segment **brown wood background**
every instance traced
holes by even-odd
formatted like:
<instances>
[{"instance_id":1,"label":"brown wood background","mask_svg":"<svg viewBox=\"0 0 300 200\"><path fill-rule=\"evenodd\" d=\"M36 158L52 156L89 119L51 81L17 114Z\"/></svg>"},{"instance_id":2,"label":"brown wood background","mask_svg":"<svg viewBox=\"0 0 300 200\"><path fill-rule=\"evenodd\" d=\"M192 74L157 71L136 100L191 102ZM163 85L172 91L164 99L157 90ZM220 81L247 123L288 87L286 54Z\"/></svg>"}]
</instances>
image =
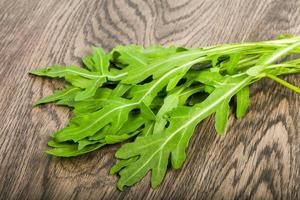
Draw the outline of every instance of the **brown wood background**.
<instances>
[{"instance_id":1,"label":"brown wood background","mask_svg":"<svg viewBox=\"0 0 300 200\"><path fill-rule=\"evenodd\" d=\"M118 146L111 146L78 158L64 159L47 156L43 153L50 135L54 131L65 126L68 116L68 110L62 107L48 105L32 109L32 103L41 97L49 94L56 88L62 87L62 83L56 80L38 78L28 75L29 70L54 64L80 64L80 58L90 52L90 45L103 46L107 51L119 44L140 44L146 46L159 43L165 45L173 44L194 47L227 42L256 41L274 38L277 34L284 33L300 34L300 0L125 0L0 0L0 181L0 199L161 199L300 199L300 96L267 79L253 86L251 94L251 107L246 117L238 121L231 115L228 134L224 137L217 136L213 128L213 121L211 117L200 125L191 142L188 152L188 157L182 169L177 171L169 170L163 184L154 190L149 187L149 175L135 186L120 192L115 186L118 177L108 175L109 167L115 162L114 153ZM299 74L285 79L300 86Z\"/></svg>"}]
</instances>

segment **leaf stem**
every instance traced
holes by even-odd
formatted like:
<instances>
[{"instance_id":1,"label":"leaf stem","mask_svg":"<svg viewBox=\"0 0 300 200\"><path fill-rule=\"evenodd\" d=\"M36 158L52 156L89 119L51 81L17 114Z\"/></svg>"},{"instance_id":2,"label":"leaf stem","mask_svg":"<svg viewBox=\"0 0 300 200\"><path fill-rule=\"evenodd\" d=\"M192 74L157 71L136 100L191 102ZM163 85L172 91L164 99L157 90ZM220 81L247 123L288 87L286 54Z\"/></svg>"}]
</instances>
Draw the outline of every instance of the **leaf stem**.
<instances>
[{"instance_id":1,"label":"leaf stem","mask_svg":"<svg viewBox=\"0 0 300 200\"><path fill-rule=\"evenodd\" d=\"M282 79L278 78L278 77L271 74L266 74L267 77L279 83L292 90L298 93L299 95L300 93L300 88L297 88L299 87L293 85Z\"/></svg>"}]
</instances>

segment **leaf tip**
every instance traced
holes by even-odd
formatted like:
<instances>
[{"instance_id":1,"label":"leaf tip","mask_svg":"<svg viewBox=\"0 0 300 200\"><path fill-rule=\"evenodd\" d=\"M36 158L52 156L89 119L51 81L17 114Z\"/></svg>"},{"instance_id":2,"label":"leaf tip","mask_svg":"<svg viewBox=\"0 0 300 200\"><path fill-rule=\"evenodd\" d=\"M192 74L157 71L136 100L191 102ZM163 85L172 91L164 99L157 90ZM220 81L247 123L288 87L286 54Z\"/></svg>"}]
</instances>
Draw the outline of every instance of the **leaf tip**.
<instances>
[{"instance_id":1,"label":"leaf tip","mask_svg":"<svg viewBox=\"0 0 300 200\"><path fill-rule=\"evenodd\" d=\"M115 157L117 158L121 158L122 160L123 156L123 152L121 148L115 153Z\"/></svg>"},{"instance_id":2,"label":"leaf tip","mask_svg":"<svg viewBox=\"0 0 300 200\"><path fill-rule=\"evenodd\" d=\"M119 180L117 183L117 188L121 191L125 190L124 189L125 184L124 184Z\"/></svg>"},{"instance_id":3,"label":"leaf tip","mask_svg":"<svg viewBox=\"0 0 300 200\"><path fill-rule=\"evenodd\" d=\"M41 104L39 100L35 102L31 105L34 107L36 107L40 105Z\"/></svg>"},{"instance_id":4,"label":"leaf tip","mask_svg":"<svg viewBox=\"0 0 300 200\"><path fill-rule=\"evenodd\" d=\"M162 180L157 181L153 179L151 179L151 188L155 189L156 188L161 184Z\"/></svg>"},{"instance_id":5,"label":"leaf tip","mask_svg":"<svg viewBox=\"0 0 300 200\"><path fill-rule=\"evenodd\" d=\"M44 74L46 70L47 69L42 68L44 69L34 69L29 72L29 74L34 75L40 76L44 75Z\"/></svg>"}]
</instances>

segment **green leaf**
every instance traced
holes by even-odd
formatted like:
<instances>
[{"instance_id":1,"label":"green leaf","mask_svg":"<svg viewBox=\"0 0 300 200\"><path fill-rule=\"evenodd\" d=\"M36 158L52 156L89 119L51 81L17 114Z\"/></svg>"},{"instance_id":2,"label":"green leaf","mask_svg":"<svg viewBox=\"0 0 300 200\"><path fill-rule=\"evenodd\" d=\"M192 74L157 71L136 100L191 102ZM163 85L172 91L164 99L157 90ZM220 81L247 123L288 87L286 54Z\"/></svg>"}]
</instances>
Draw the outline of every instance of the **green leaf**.
<instances>
[{"instance_id":1,"label":"green leaf","mask_svg":"<svg viewBox=\"0 0 300 200\"><path fill-rule=\"evenodd\" d=\"M170 126L165 130L163 134L156 134L137 138L134 143L128 143L122 146L116 153L116 157L120 159L128 159L132 157L139 156L139 159L126 167L120 172L120 178L118 182L118 187L122 190L125 185L130 186L142 179L150 169L152 173L151 183L152 187L157 187L163 179L167 168L169 156L172 155L171 158L172 166L176 169L181 167L184 160L185 160L186 156L185 150L195 127L199 122L217 110L217 109L222 103L224 101L231 98L235 94L242 88L249 84L252 78L245 76L239 76L241 77L234 78L228 77L226 80L226 84L223 84L212 93L208 98L198 105L192 108L184 107L178 107L171 116L170 122Z\"/></svg>"},{"instance_id":2,"label":"green leaf","mask_svg":"<svg viewBox=\"0 0 300 200\"><path fill-rule=\"evenodd\" d=\"M75 94L80 90L79 88L69 87L68 87L63 90L57 91L56 90L53 94L43 98L37 101L34 105L36 105L48 103L57 101L67 99L73 99Z\"/></svg>"},{"instance_id":3,"label":"green leaf","mask_svg":"<svg viewBox=\"0 0 300 200\"><path fill-rule=\"evenodd\" d=\"M74 109L73 111L75 115L79 115L83 114L90 113L94 112L102 108L108 104L108 102L112 102L110 98L112 94L112 90L111 90L107 88L99 88L96 92L94 96L91 98L86 99L79 101L77 101L61 102L58 103L66 103L71 104Z\"/></svg>"},{"instance_id":4,"label":"green leaf","mask_svg":"<svg viewBox=\"0 0 300 200\"><path fill-rule=\"evenodd\" d=\"M179 103L177 104L181 105L184 105L187 101L188 98L196 93L198 93L204 91L204 86L200 85L201 86L198 85L194 86L187 88L180 93L179 96Z\"/></svg>"},{"instance_id":5,"label":"green leaf","mask_svg":"<svg viewBox=\"0 0 300 200\"><path fill-rule=\"evenodd\" d=\"M75 100L79 101L93 96L98 88L104 83L106 82L106 79L107 75L101 75L97 73L87 71L87 70L73 66L66 67L58 66L55 66L44 69L40 69L32 71L31 73L37 75L42 76L55 77L60 78L64 77L66 81L70 82L70 83L76 87L83 88L84 88L84 90L76 95Z\"/></svg>"},{"instance_id":6,"label":"green leaf","mask_svg":"<svg viewBox=\"0 0 300 200\"><path fill-rule=\"evenodd\" d=\"M142 65L139 67L133 66L135 67L128 67L127 72L128 70L128 74L123 80L122 78L122 83L133 84L139 83L152 75L155 79L161 76L172 69L182 65L195 64L198 62L192 62L203 52L195 51L197 52L190 51L186 51L188 52L181 52L165 57L161 57L160 59L153 61L150 63L146 65Z\"/></svg>"},{"instance_id":7,"label":"green leaf","mask_svg":"<svg viewBox=\"0 0 300 200\"><path fill-rule=\"evenodd\" d=\"M153 120L155 119L155 115L150 108L146 105L144 104L146 103L142 102L140 104L141 113L144 118L148 120Z\"/></svg>"},{"instance_id":8,"label":"green leaf","mask_svg":"<svg viewBox=\"0 0 300 200\"><path fill-rule=\"evenodd\" d=\"M127 166L133 162L137 160L138 157L135 157L125 160L118 161L115 165L113 165L110 171L110 174L115 174L121 170L123 168Z\"/></svg>"},{"instance_id":9,"label":"green leaf","mask_svg":"<svg viewBox=\"0 0 300 200\"><path fill-rule=\"evenodd\" d=\"M92 56L86 56L82 58L82 61L86 67L87 68L91 71L96 71L95 66L94 68L94 63L92 59Z\"/></svg>"},{"instance_id":10,"label":"green leaf","mask_svg":"<svg viewBox=\"0 0 300 200\"><path fill-rule=\"evenodd\" d=\"M206 85L206 86L219 87L217 86L222 85L225 78L218 72L212 72L208 70L204 70L200 72L199 71L198 77L197 77L194 79Z\"/></svg>"},{"instance_id":11,"label":"green leaf","mask_svg":"<svg viewBox=\"0 0 300 200\"><path fill-rule=\"evenodd\" d=\"M250 99L249 98L249 92L250 94L249 88L250 87L246 86L237 93L236 98L237 103L236 112L236 116L238 119L242 118L245 114L249 106Z\"/></svg>"},{"instance_id":12,"label":"green leaf","mask_svg":"<svg viewBox=\"0 0 300 200\"><path fill-rule=\"evenodd\" d=\"M110 54L106 54L104 50L102 48L92 47L92 55L90 56L83 57L83 59L82 60L85 65L90 71L97 72L101 75L104 75L109 74L109 68L111 56Z\"/></svg>"},{"instance_id":13,"label":"green leaf","mask_svg":"<svg viewBox=\"0 0 300 200\"><path fill-rule=\"evenodd\" d=\"M120 99L116 102L112 102L100 110L93 113L89 113L81 116L77 119L72 119L78 122L78 126L72 126L62 129L54 134L54 138L58 141L62 142L72 140L75 142L87 137L93 136L97 132L101 129L108 124L112 125L108 131L114 132L118 131L121 127L126 122L130 111L142 105L142 114L149 114L148 110L143 107L143 104L147 105L151 104L152 100L161 89L166 86L170 77L179 72L183 69L190 67L193 63L198 61L195 61L171 70L163 76L149 84L141 85L132 88L134 97L132 100ZM151 119L154 115L149 115Z\"/></svg>"},{"instance_id":14,"label":"green leaf","mask_svg":"<svg viewBox=\"0 0 300 200\"><path fill-rule=\"evenodd\" d=\"M142 136L147 136L153 134L154 124L156 124L152 121L147 121L145 124L145 126L141 134L139 135Z\"/></svg>"},{"instance_id":15,"label":"green leaf","mask_svg":"<svg viewBox=\"0 0 300 200\"><path fill-rule=\"evenodd\" d=\"M156 123L155 123L153 132L154 134L161 133L165 127L166 123L167 125L167 120L165 117L166 114L171 111L178 106L179 102L179 97L178 93L174 93L174 94L169 95L164 99L164 103L161 107L157 114L155 120L156 118Z\"/></svg>"},{"instance_id":16,"label":"green leaf","mask_svg":"<svg viewBox=\"0 0 300 200\"><path fill-rule=\"evenodd\" d=\"M187 69L182 70L182 72L178 73L175 77L170 80L167 86L166 90L169 91L170 91L176 87L176 86L179 82L185 75L189 69L190 68L185 68Z\"/></svg>"},{"instance_id":17,"label":"green leaf","mask_svg":"<svg viewBox=\"0 0 300 200\"><path fill-rule=\"evenodd\" d=\"M68 75L74 75L89 79L92 79L105 78L105 76L98 74L94 72L91 72L85 69L74 66L66 66L66 67L58 65L56 65L49 67L45 68L32 70L30 73L34 75L51 77L52 78L62 78Z\"/></svg>"},{"instance_id":18,"label":"green leaf","mask_svg":"<svg viewBox=\"0 0 300 200\"><path fill-rule=\"evenodd\" d=\"M226 131L227 123L230 110L229 103L229 101L228 100L224 100L217 109L216 111L215 120L215 128L218 134L223 135Z\"/></svg>"},{"instance_id":19,"label":"green leaf","mask_svg":"<svg viewBox=\"0 0 300 200\"><path fill-rule=\"evenodd\" d=\"M83 147L85 148L79 149L78 150L77 146L62 147L58 147L47 150L46 153L51 155L65 157L69 157L78 156L89 152L94 151L100 148L106 144L103 143L98 143L96 144L90 145Z\"/></svg>"},{"instance_id":20,"label":"green leaf","mask_svg":"<svg viewBox=\"0 0 300 200\"><path fill-rule=\"evenodd\" d=\"M286 47L281 48L277 50L276 51L269 54L265 54L263 57L263 59L261 59L259 63L262 66L258 66L260 65L251 68L247 70L247 74L251 76L258 76L262 71L266 69L266 65L269 65L273 63L290 52L296 48L300 46L300 42L296 42L298 43L295 43ZM260 67L263 66L265 67Z\"/></svg>"},{"instance_id":21,"label":"green leaf","mask_svg":"<svg viewBox=\"0 0 300 200\"><path fill-rule=\"evenodd\" d=\"M108 144L113 144L122 142L134 136L135 136L141 132L142 131L137 131L135 132L130 134L114 135L107 135L105 138L105 142Z\"/></svg>"},{"instance_id":22,"label":"green leaf","mask_svg":"<svg viewBox=\"0 0 300 200\"><path fill-rule=\"evenodd\" d=\"M227 73L231 75L234 74L238 64L241 58L241 54L234 54L230 56L230 59L228 63L226 63L226 67Z\"/></svg>"},{"instance_id":23,"label":"green leaf","mask_svg":"<svg viewBox=\"0 0 300 200\"><path fill-rule=\"evenodd\" d=\"M95 80L91 80L87 86L84 90L85 91L83 91L79 93L75 96L75 101L80 101L91 97L94 96L94 95L99 87L105 82L105 79L97 79Z\"/></svg>"},{"instance_id":24,"label":"green leaf","mask_svg":"<svg viewBox=\"0 0 300 200\"><path fill-rule=\"evenodd\" d=\"M103 75L108 74L109 72L109 65L110 55L106 55L106 54L102 48L99 48L93 47L93 54L91 58L94 64L94 70L98 72Z\"/></svg>"},{"instance_id":25,"label":"green leaf","mask_svg":"<svg viewBox=\"0 0 300 200\"><path fill-rule=\"evenodd\" d=\"M88 113L83 115L80 115L78 119L74 118L72 119L79 122L78 126L71 126L64 128L57 132L53 136L56 141L62 142L71 140L75 142L80 140L86 137L92 136L108 124L111 124L110 131L118 131L123 124L127 121L128 115L130 111L137 107L137 105L127 100L123 99L119 99L119 101L113 102L108 105L104 107L100 110L92 113Z\"/></svg>"},{"instance_id":26,"label":"green leaf","mask_svg":"<svg viewBox=\"0 0 300 200\"><path fill-rule=\"evenodd\" d=\"M300 73L300 59L285 61L279 60L284 56L300 52L300 36L290 38L286 37L279 40L249 43L227 44L195 49L190 49L174 47L164 47L157 45L146 48L137 45L117 46L109 54L100 48L93 47L91 55L86 56L82 60L86 68L71 66L64 67L56 65L45 69L34 70L32 74L57 78L63 78L72 85L38 101L37 104L52 102L61 105L66 105L73 108L71 118L68 125L55 133L48 144L50 148L46 153L58 156L67 157L81 155L98 149L105 145L125 142L117 152L116 156L119 160L110 172L121 175L117 185L120 189L135 184L151 170L151 187L156 187L161 183L170 164L175 169L181 168L187 156L186 150L195 128L199 122L215 113L215 127L218 133L225 133L230 110L229 102L234 95L237 100L237 118L242 117L246 112L249 102L249 85L263 78L268 77L298 92L298 88L277 77L282 74Z\"/></svg>"},{"instance_id":27,"label":"green leaf","mask_svg":"<svg viewBox=\"0 0 300 200\"><path fill-rule=\"evenodd\" d=\"M130 115L126 123L122 127L116 134L117 135L129 134L136 131L141 128L144 124L148 122L148 120L143 118L143 115L139 114L140 115ZM128 126L129 125L131 126Z\"/></svg>"},{"instance_id":28,"label":"green leaf","mask_svg":"<svg viewBox=\"0 0 300 200\"><path fill-rule=\"evenodd\" d=\"M77 146L78 150L81 150L85 148L86 146L94 144L99 143L99 141L95 141L94 139L94 141L86 139L85 139L78 141L78 148ZM106 141L101 141L101 143L103 143Z\"/></svg>"},{"instance_id":29,"label":"green leaf","mask_svg":"<svg viewBox=\"0 0 300 200\"><path fill-rule=\"evenodd\" d=\"M134 45L129 45L127 46L118 46L113 49L113 51L116 55L116 53L120 54L117 56L117 61L123 64L128 65L128 69L129 67L136 68L146 66L147 66L148 58L143 52L144 49L142 47Z\"/></svg>"},{"instance_id":30,"label":"green leaf","mask_svg":"<svg viewBox=\"0 0 300 200\"><path fill-rule=\"evenodd\" d=\"M111 96L112 99L118 97L122 97L129 89L133 87L132 85L128 85L120 83L119 83L113 91L112 95Z\"/></svg>"},{"instance_id":31,"label":"green leaf","mask_svg":"<svg viewBox=\"0 0 300 200\"><path fill-rule=\"evenodd\" d=\"M109 123L108 125L107 125L99 131L98 131L93 135L89 137L87 137L88 140L93 141L99 141L103 142L101 141L105 142L105 138L106 136L112 134L109 132L109 128L111 127Z\"/></svg>"}]
</instances>

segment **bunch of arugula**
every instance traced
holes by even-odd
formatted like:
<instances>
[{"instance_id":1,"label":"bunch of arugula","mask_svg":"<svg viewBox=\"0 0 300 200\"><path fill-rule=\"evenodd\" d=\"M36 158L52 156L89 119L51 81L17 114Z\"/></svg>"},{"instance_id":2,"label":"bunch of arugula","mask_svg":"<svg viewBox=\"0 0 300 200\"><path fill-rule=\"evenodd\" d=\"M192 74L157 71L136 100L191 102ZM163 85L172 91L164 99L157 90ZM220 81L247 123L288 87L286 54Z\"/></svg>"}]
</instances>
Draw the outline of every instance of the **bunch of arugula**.
<instances>
[{"instance_id":1,"label":"bunch of arugula","mask_svg":"<svg viewBox=\"0 0 300 200\"><path fill-rule=\"evenodd\" d=\"M53 66L43 69L32 70L31 74L56 78L64 78L67 83L66 88L36 102L36 105L52 102L73 108L73 116L70 120L68 126L56 132L48 143L50 149L46 151L48 154L65 157L76 156L90 152L109 144L120 143L129 140L116 152L116 156L119 160L111 169L112 174L118 173L120 177L117 186L122 190L124 186L130 186L141 180L151 170L151 184L154 188L161 183L165 175L169 161L174 169L180 168L186 158L186 148L197 124L210 115L215 114L215 127L218 134L223 134L226 130L228 116L230 111L229 103L235 96L236 108L236 117L240 118L245 114L249 104L249 85L265 77L270 78L299 93L300 89L279 78L278 75L300 73L300 59L282 60L288 55L300 53L300 37L282 37L277 40L260 42L218 45L210 47L193 49L170 47L152 46L148 48L132 45L115 47L108 55L103 49L93 47L92 55L82 58L85 68L73 66Z\"/></svg>"}]
</instances>

